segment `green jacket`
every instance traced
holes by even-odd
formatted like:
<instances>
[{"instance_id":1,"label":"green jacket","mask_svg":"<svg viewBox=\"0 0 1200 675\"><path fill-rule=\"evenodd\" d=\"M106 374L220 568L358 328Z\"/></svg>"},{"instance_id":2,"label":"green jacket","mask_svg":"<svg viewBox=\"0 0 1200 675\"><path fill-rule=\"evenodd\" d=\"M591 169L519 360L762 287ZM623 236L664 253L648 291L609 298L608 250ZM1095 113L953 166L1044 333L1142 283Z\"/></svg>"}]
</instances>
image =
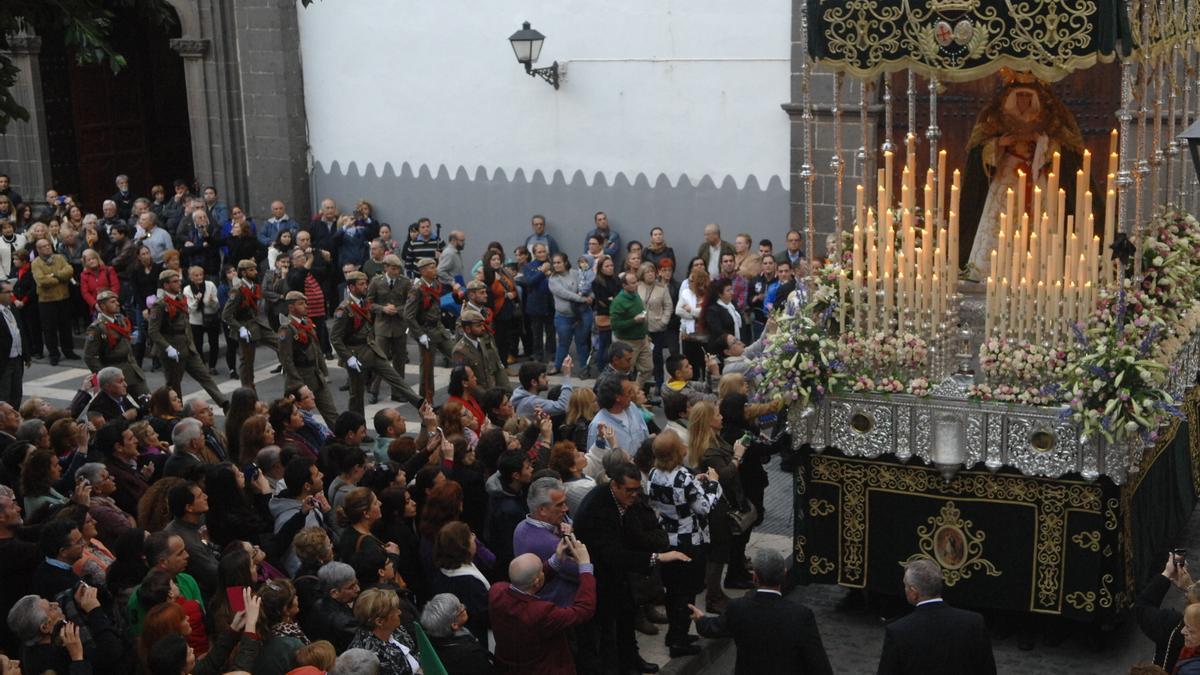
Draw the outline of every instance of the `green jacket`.
<instances>
[{"instance_id":1,"label":"green jacket","mask_svg":"<svg viewBox=\"0 0 1200 675\"><path fill-rule=\"evenodd\" d=\"M181 596L198 602L203 610L205 608L205 603L197 582L191 575L181 572L176 575L175 580ZM130 632L134 635L140 635L146 612L138 601L138 595L139 585L132 593L127 603L127 610L130 621Z\"/></svg>"},{"instance_id":2,"label":"green jacket","mask_svg":"<svg viewBox=\"0 0 1200 675\"><path fill-rule=\"evenodd\" d=\"M646 338L648 329L646 321L639 322L634 319L646 309L640 295L623 290L611 301L609 310L613 334L616 339L623 340L640 340Z\"/></svg>"}]
</instances>

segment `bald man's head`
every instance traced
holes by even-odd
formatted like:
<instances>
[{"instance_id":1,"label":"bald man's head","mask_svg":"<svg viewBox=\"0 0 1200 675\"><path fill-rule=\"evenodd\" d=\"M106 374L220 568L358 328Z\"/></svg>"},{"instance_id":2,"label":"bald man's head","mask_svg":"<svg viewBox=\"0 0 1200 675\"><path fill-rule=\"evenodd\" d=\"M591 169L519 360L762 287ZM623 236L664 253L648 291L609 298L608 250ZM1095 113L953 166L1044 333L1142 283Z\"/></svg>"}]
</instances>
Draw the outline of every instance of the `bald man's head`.
<instances>
[{"instance_id":1,"label":"bald man's head","mask_svg":"<svg viewBox=\"0 0 1200 675\"><path fill-rule=\"evenodd\" d=\"M532 553L526 553L515 558L509 565L509 575L510 583L515 587L530 594L534 594L539 591L544 581L542 574L543 563L537 555Z\"/></svg>"}]
</instances>

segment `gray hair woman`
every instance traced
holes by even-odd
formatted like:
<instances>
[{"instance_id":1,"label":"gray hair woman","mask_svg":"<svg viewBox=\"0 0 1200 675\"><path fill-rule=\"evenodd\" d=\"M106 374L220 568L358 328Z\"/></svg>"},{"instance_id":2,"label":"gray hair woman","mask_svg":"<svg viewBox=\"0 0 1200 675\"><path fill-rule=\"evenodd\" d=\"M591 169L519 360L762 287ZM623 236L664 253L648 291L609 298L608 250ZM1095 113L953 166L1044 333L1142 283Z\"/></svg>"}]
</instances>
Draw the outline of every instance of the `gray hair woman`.
<instances>
[{"instance_id":1,"label":"gray hair woman","mask_svg":"<svg viewBox=\"0 0 1200 675\"><path fill-rule=\"evenodd\" d=\"M429 600L420 616L420 622L448 673L490 673L493 669L492 654L464 627L469 618L467 607L452 593L439 593Z\"/></svg>"},{"instance_id":2,"label":"gray hair woman","mask_svg":"<svg viewBox=\"0 0 1200 675\"><path fill-rule=\"evenodd\" d=\"M333 644L338 653L345 651L356 633L357 624L351 607L360 591L354 568L345 563L336 561L324 564L317 573L325 592L314 602L312 607L308 612L303 627L306 635L313 640L327 640Z\"/></svg>"}]
</instances>

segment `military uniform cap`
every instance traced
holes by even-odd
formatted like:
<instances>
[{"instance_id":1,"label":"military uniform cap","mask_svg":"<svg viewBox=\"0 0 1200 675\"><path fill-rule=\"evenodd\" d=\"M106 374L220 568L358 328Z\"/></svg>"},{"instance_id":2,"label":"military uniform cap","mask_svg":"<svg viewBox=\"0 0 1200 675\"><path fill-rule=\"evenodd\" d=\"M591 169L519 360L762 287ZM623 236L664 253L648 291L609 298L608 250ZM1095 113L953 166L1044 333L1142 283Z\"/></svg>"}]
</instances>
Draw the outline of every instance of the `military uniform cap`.
<instances>
[{"instance_id":1,"label":"military uniform cap","mask_svg":"<svg viewBox=\"0 0 1200 675\"><path fill-rule=\"evenodd\" d=\"M118 298L117 294L110 290L104 290L99 292L96 298L97 303L105 301L105 300Z\"/></svg>"},{"instance_id":2,"label":"military uniform cap","mask_svg":"<svg viewBox=\"0 0 1200 675\"><path fill-rule=\"evenodd\" d=\"M257 269L257 264L255 260L251 259L245 259L238 262L237 269L239 271L243 271L249 269Z\"/></svg>"},{"instance_id":3,"label":"military uniform cap","mask_svg":"<svg viewBox=\"0 0 1200 675\"><path fill-rule=\"evenodd\" d=\"M469 291L486 290L486 285L482 282L476 279L472 279L466 286L466 289Z\"/></svg>"},{"instance_id":4,"label":"military uniform cap","mask_svg":"<svg viewBox=\"0 0 1200 675\"><path fill-rule=\"evenodd\" d=\"M285 301L288 303L299 301L307 301L307 297L303 292L297 291L289 291L285 297Z\"/></svg>"},{"instance_id":5,"label":"military uniform cap","mask_svg":"<svg viewBox=\"0 0 1200 675\"><path fill-rule=\"evenodd\" d=\"M436 263L435 259L427 257L418 260L416 264L417 269L421 269L427 266L435 265Z\"/></svg>"},{"instance_id":6,"label":"military uniform cap","mask_svg":"<svg viewBox=\"0 0 1200 675\"><path fill-rule=\"evenodd\" d=\"M402 266L403 264L401 260L397 255L393 254L387 254L383 259L383 264L386 266Z\"/></svg>"},{"instance_id":7,"label":"military uniform cap","mask_svg":"<svg viewBox=\"0 0 1200 675\"><path fill-rule=\"evenodd\" d=\"M353 271L345 274L345 280L350 283L362 280L364 281L367 280L366 274L360 271Z\"/></svg>"},{"instance_id":8,"label":"military uniform cap","mask_svg":"<svg viewBox=\"0 0 1200 675\"><path fill-rule=\"evenodd\" d=\"M174 270L169 269L161 271L158 278L160 283L168 281L174 278L181 278L180 273Z\"/></svg>"},{"instance_id":9,"label":"military uniform cap","mask_svg":"<svg viewBox=\"0 0 1200 675\"><path fill-rule=\"evenodd\" d=\"M482 315L477 311L468 309L461 312L460 317L460 322L464 324L482 323L484 319Z\"/></svg>"}]
</instances>

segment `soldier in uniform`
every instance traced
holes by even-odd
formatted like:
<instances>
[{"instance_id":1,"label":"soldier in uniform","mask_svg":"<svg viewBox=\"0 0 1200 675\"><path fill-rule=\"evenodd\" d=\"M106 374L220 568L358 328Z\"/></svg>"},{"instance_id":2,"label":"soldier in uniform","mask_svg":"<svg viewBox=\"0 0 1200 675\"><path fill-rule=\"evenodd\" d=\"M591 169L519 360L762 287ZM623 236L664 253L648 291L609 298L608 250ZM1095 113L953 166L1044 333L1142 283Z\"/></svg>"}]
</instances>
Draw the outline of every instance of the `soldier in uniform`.
<instances>
[{"instance_id":1,"label":"soldier in uniform","mask_svg":"<svg viewBox=\"0 0 1200 675\"><path fill-rule=\"evenodd\" d=\"M103 368L111 366L119 368L125 376L128 394L136 398L149 394L143 371L136 363L133 357L131 338L133 330L133 324L120 313L120 301L117 294L109 290L103 290L97 296L97 318L86 330L83 359L86 365L92 372L97 373Z\"/></svg>"},{"instance_id":2,"label":"soldier in uniform","mask_svg":"<svg viewBox=\"0 0 1200 675\"><path fill-rule=\"evenodd\" d=\"M285 297L289 320L281 328L282 334L279 344L279 358L285 379L285 391L301 384L307 385L314 395L317 407L329 428L333 429L338 413L328 381L328 372L314 324L307 316L307 299L304 293L299 291L289 291Z\"/></svg>"},{"instance_id":3,"label":"soldier in uniform","mask_svg":"<svg viewBox=\"0 0 1200 675\"><path fill-rule=\"evenodd\" d=\"M366 371L375 372L406 400L418 408L423 402L403 380L389 362L385 353L375 342L371 303L366 299L367 285L366 275L355 270L345 275L347 296L335 311L330 330L330 340L342 366L348 371L350 392L349 410L365 416L364 393Z\"/></svg>"},{"instance_id":4,"label":"soldier in uniform","mask_svg":"<svg viewBox=\"0 0 1200 675\"><path fill-rule=\"evenodd\" d=\"M407 347L405 313L405 304L413 282L403 272L403 263L394 253L383 257L384 272L369 281L367 295L374 318L375 339L385 354L390 354L393 367L399 374L404 375L407 358ZM372 377L370 391L372 403L377 403L381 379L377 374ZM392 400L403 400L398 391L392 391Z\"/></svg>"},{"instance_id":5,"label":"soldier in uniform","mask_svg":"<svg viewBox=\"0 0 1200 675\"><path fill-rule=\"evenodd\" d=\"M488 338L484 317L478 312L472 309L464 309L460 316L460 322L464 334L456 343L453 350L454 361L458 364L469 366L475 375L479 385L484 390L496 387L511 389L506 372L493 341Z\"/></svg>"},{"instance_id":6,"label":"soldier in uniform","mask_svg":"<svg viewBox=\"0 0 1200 675\"><path fill-rule=\"evenodd\" d=\"M494 328L492 324L492 312L487 301L487 288L485 284L477 279L474 279L466 285L466 299L463 309L477 311L483 318L486 329L486 333L489 337L494 335Z\"/></svg>"},{"instance_id":7,"label":"soldier in uniform","mask_svg":"<svg viewBox=\"0 0 1200 675\"><path fill-rule=\"evenodd\" d=\"M271 331L263 298L262 286L256 282L258 271L256 262L251 259L238 261L238 278L234 283L222 312L222 321L239 334L239 376L243 387L254 388L254 367L256 350L259 345L265 345L278 353L278 335Z\"/></svg>"},{"instance_id":8,"label":"soldier in uniform","mask_svg":"<svg viewBox=\"0 0 1200 675\"><path fill-rule=\"evenodd\" d=\"M214 382L194 344L188 320L189 310L187 298L181 294L181 276L176 270L163 270L159 276L159 282L164 293L151 309L148 324L148 334L153 347L153 354L162 364L167 385L183 396L181 388L182 377L185 370L224 411L228 409L228 400Z\"/></svg>"},{"instance_id":9,"label":"soldier in uniform","mask_svg":"<svg viewBox=\"0 0 1200 675\"><path fill-rule=\"evenodd\" d=\"M441 324L441 311L440 300L443 292L441 283L437 279L436 261L432 258L423 258L416 262L420 276L414 283L410 291L405 311L410 329L416 335L422 351L421 370L421 381L422 393L428 400L432 400L433 365L432 350L436 349L449 360L452 355L453 335Z\"/></svg>"}]
</instances>

